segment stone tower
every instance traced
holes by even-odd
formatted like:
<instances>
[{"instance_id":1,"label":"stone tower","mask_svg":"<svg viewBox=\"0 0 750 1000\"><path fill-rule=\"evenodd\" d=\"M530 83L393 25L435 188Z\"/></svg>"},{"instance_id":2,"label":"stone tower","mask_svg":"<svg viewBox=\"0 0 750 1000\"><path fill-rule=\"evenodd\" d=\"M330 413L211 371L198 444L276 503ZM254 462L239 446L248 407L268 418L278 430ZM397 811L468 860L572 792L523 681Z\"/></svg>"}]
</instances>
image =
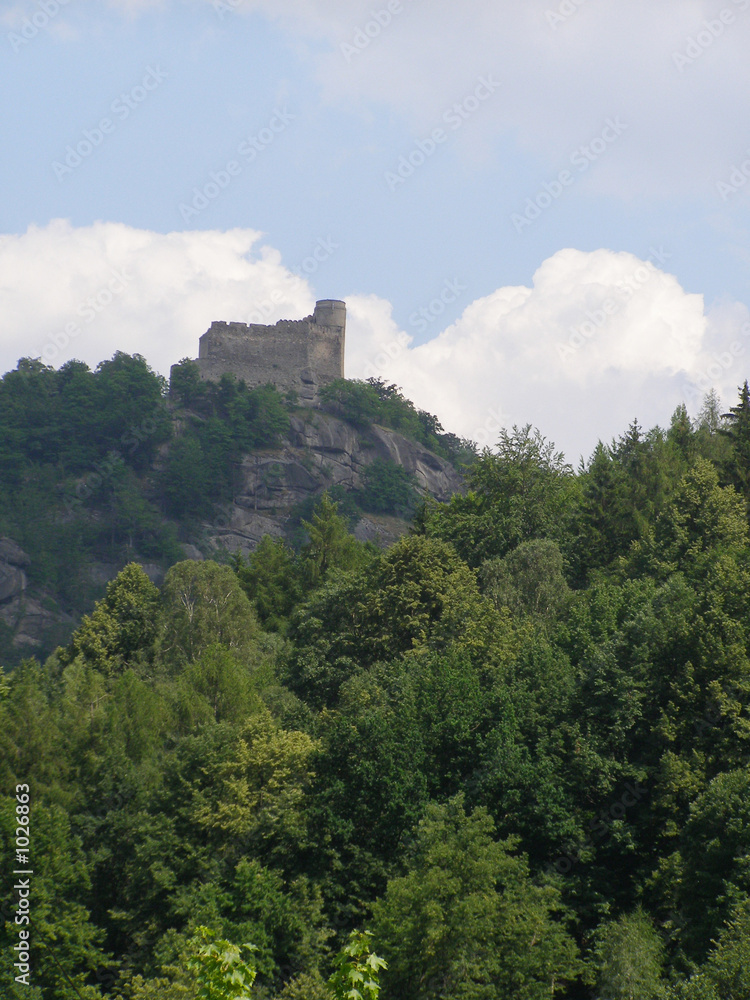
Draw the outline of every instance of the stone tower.
<instances>
[{"instance_id":1,"label":"stone tower","mask_svg":"<svg viewBox=\"0 0 750 1000\"><path fill-rule=\"evenodd\" d=\"M281 392L296 391L300 404L317 404L319 387L344 376L346 304L339 300L322 300L317 302L313 314L301 320L280 320L274 325L214 322L206 333L200 338L198 364L202 378L218 381L223 374L231 373L251 387L272 383Z\"/></svg>"}]
</instances>

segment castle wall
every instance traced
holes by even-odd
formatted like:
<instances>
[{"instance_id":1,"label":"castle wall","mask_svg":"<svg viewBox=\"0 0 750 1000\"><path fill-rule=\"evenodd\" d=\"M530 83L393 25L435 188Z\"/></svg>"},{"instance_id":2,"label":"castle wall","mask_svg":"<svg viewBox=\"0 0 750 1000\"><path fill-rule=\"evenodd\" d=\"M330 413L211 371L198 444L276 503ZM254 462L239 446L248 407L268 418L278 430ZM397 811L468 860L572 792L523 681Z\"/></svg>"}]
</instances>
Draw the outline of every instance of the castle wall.
<instances>
[{"instance_id":1,"label":"castle wall","mask_svg":"<svg viewBox=\"0 0 750 1000\"><path fill-rule=\"evenodd\" d=\"M231 373L252 387L272 383L281 392L295 390L301 403L317 403L317 388L344 376L345 326L346 319L345 304L337 300L323 300L317 303L314 314L302 320L282 320L273 325L215 322L200 339L198 364L202 378L218 381L223 374Z\"/></svg>"}]
</instances>

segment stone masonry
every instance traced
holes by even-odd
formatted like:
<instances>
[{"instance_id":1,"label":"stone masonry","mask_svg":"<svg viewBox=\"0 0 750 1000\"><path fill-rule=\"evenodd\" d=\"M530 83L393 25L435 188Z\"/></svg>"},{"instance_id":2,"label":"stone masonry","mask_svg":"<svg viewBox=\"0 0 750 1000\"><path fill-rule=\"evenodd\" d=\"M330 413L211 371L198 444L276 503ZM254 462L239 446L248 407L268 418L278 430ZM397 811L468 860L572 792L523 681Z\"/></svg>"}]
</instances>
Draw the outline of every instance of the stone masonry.
<instances>
[{"instance_id":1,"label":"stone masonry","mask_svg":"<svg viewBox=\"0 0 750 1000\"><path fill-rule=\"evenodd\" d=\"M301 320L280 320L275 325L247 324L235 322L214 322L200 340L198 363L202 379L218 381L223 374L231 373L251 387L272 383L281 392L296 391L300 405L316 405L320 387L344 376L344 361L346 310L345 302L338 300L322 300L317 302L313 314Z\"/></svg>"}]
</instances>

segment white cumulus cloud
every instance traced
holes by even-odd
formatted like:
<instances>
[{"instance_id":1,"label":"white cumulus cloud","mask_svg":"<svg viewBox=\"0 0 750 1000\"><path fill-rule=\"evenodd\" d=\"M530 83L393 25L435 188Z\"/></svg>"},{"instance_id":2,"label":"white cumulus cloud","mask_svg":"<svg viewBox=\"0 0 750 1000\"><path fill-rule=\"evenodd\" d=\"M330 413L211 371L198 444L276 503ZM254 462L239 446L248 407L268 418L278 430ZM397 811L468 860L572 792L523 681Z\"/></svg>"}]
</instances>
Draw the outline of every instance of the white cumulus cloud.
<instances>
[{"instance_id":1,"label":"white cumulus cloud","mask_svg":"<svg viewBox=\"0 0 750 1000\"><path fill-rule=\"evenodd\" d=\"M253 230L182 232L160 234L115 223L99 223L78 229L62 219L43 227L32 226L23 236L0 236L0 295L3 305L0 321L0 359L6 371L22 356L38 356L55 367L74 356L93 366L117 350L144 354L154 368L168 375L170 365L184 356L196 356L198 339L214 319L274 323L278 318L310 314L315 299L306 283L282 266L279 252L260 243L261 234Z\"/></svg>"},{"instance_id":2,"label":"white cumulus cloud","mask_svg":"<svg viewBox=\"0 0 750 1000\"><path fill-rule=\"evenodd\" d=\"M351 336L359 344L350 364L350 375L376 375L398 383L418 405L439 415L448 429L490 445L496 440L499 417L504 425L534 423L575 461L588 456L599 438L607 441L623 432L634 418L646 428L658 423L664 427L675 407L684 402L694 416L707 389L714 388L730 402L750 353L750 328L746 306L730 302L707 314L702 295L685 293L676 279L651 260L642 261L628 253L602 249L589 253L566 248L542 263L529 287L504 287L468 306L460 318L434 339L415 348L391 320L387 302L355 298L349 302Z\"/></svg>"},{"instance_id":3,"label":"white cumulus cloud","mask_svg":"<svg viewBox=\"0 0 750 1000\"><path fill-rule=\"evenodd\" d=\"M657 254L645 262L628 253L602 249L591 252L563 249L539 265L530 286L507 286L471 303L457 321L428 342L417 345L394 320L390 303L374 295L348 295L347 376L380 377L398 384L417 405L438 415L447 429L491 446L501 425L534 423L573 459L589 454L596 442L622 433L634 417L645 427L665 423L681 401L695 414L703 393L712 386L731 404L750 350L750 318L744 304L723 301L707 311L701 295L685 291ZM198 340L213 320L267 322L310 315L317 295L306 281L294 275L256 230L204 231L160 234L110 222L77 228L62 219L43 227L31 227L25 234L0 236L0 363L5 372L23 356L37 356L56 366L75 356L94 366L118 350L143 354L156 370L168 376L170 365L185 356L196 357Z\"/></svg>"}]
</instances>

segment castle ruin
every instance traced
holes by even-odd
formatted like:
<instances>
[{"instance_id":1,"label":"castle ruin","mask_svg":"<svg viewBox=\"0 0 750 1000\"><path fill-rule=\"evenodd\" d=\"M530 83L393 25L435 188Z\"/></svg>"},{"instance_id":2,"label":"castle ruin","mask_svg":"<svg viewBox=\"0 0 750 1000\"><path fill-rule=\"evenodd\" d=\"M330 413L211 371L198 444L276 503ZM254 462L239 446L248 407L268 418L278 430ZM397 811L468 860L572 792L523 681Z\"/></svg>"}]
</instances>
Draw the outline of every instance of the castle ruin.
<instances>
[{"instance_id":1,"label":"castle ruin","mask_svg":"<svg viewBox=\"0 0 750 1000\"><path fill-rule=\"evenodd\" d=\"M313 314L301 320L280 320L275 325L247 324L236 322L213 322L208 331L200 338L197 363L202 379L218 381L224 373L232 373L252 388L271 383L282 393L295 391L301 404L316 405L320 387L344 376L344 360L346 313L345 302L338 300L322 300L317 302Z\"/></svg>"}]
</instances>

